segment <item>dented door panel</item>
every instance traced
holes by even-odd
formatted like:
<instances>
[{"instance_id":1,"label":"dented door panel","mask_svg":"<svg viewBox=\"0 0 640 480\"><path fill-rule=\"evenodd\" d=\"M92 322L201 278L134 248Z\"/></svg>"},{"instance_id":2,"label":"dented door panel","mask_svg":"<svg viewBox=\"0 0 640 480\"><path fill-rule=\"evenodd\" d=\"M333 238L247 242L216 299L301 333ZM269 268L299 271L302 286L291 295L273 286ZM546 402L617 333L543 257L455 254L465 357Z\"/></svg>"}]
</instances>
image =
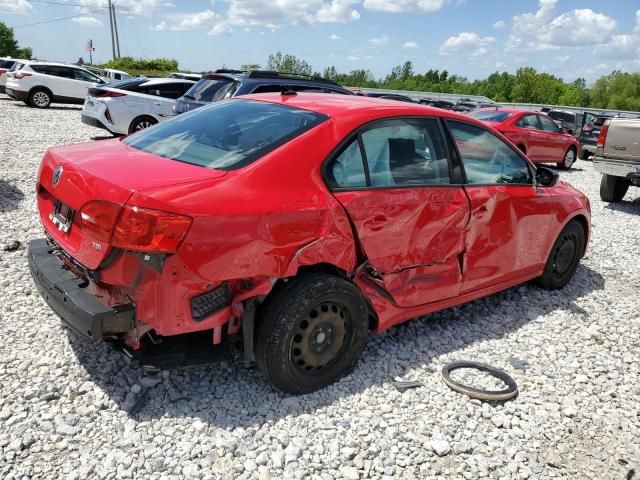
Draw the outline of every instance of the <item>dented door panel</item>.
<instances>
[{"instance_id":1,"label":"dented door panel","mask_svg":"<svg viewBox=\"0 0 640 480\"><path fill-rule=\"evenodd\" d=\"M334 192L335 196L348 212L373 276L381 280L385 289L399 306L408 307L427 303L459 295L462 283L462 275L459 259L465 249L465 231L469 216L469 204L463 188L454 186L438 187L377 189L347 192Z\"/></svg>"}]
</instances>

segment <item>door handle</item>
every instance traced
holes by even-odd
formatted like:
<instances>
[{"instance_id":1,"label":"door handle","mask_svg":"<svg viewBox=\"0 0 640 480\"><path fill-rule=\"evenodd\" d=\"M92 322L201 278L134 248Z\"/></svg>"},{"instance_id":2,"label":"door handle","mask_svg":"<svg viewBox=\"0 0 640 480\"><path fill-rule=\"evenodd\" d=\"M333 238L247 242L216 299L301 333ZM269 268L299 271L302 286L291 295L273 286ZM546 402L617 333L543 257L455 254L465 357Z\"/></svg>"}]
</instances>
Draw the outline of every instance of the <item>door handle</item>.
<instances>
[{"instance_id":1,"label":"door handle","mask_svg":"<svg viewBox=\"0 0 640 480\"><path fill-rule=\"evenodd\" d=\"M488 212L488 210L486 206L481 206L473 212L473 217L477 219L480 219L484 217Z\"/></svg>"},{"instance_id":2,"label":"door handle","mask_svg":"<svg viewBox=\"0 0 640 480\"><path fill-rule=\"evenodd\" d=\"M153 104L155 105L159 105L157 106L163 105L161 104L163 103L159 102L154 101Z\"/></svg>"},{"instance_id":3,"label":"door handle","mask_svg":"<svg viewBox=\"0 0 640 480\"><path fill-rule=\"evenodd\" d=\"M388 219L383 215L375 215L374 217L366 221L365 221L363 225L373 231L377 231L382 229L387 223Z\"/></svg>"}]
</instances>

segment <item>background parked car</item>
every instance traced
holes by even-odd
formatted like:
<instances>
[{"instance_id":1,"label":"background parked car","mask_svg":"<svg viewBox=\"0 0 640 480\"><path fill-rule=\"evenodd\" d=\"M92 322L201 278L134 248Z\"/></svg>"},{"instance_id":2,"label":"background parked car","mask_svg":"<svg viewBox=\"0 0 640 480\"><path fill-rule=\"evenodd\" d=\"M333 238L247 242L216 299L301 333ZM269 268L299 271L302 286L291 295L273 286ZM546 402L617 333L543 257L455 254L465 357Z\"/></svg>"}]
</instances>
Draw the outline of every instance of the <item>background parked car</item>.
<instances>
[{"instance_id":1,"label":"background parked car","mask_svg":"<svg viewBox=\"0 0 640 480\"><path fill-rule=\"evenodd\" d=\"M559 110L549 110L546 115L550 118L560 127L565 129L567 133L577 136L579 135L581 124L581 114L569 111Z\"/></svg>"},{"instance_id":2,"label":"background parked car","mask_svg":"<svg viewBox=\"0 0 640 480\"><path fill-rule=\"evenodd\" d=\"M106 82L94 74L82 68L73 65L36 61L31 61L26 63L19 69L13 69L8 75L6 86L6 93L12 98L23 101L29 105L38 108L47 108L53 103L82 104L89 88Z\"/></svg>"},{"instance_id":3,"label":"background parked car","mask_svg":"<svg viewBox=\"0 0 640 480\"><path fill-rule=\"evenodd\" d=\"M378 98L400 101L410 103L416 103L416 101L409 97L404 95L395 94L375 93L368 93L364 95L371 97Z\"/></svg>"},{"instance_id":4,"label":"background parked car","mask_svg":"<svg viewBox=\"0 0 640 480\"><path fill-rule=\"evenodd\" d=\"M213 102L240 95L260 93L279 92L285 87L289 90L298 92L336 93L354 96L354 92L342 87L334 81L317 77L296 76L269 71L248 71L220 69L213 72L205 74L187 93L176 101L175 113L180 114L207 104Z\"/></svg>"},{"instance_id":5,"label":"background parked car","mask_svg":"<svg viewBox=\"0 0 640 480\"><path fill-rule=\"evenodd\" d=\"M117 82L133 78L131 75L123 71L108 68L104 69L84 65L86 66L82 67L88 70L103 79L105 82L110 83Z\"/></svg>"},{"instance_id":6,"label":"background parked car","mask_svg":"<svg viewBox=\"0 0 640 480\"><path fill-rule=\"evenodd\" d=\"M16 63L21 62L23 63L29 60L16 59L3 57L0 57L0 93L5 93L5 89L6 81L8 77L8 72L13 68Z\"/></svg>"},{"instance_id":7,"label":"background parked car","mask_svg":"<svg viewBox=\"0 0 640 480\"><path fill-rule=\"evenodd\" d=\"M202 77L202 74L187 73L181 72L173 72L168 75L168 78L173 78L191 80L195 82L199 81Z\"/></svg>"},{"instance_id":8,"label":"background parked car","mask_svg":"<svg viewBox=\"0 0 640 480\"><path fill-rule=\"evenodd\" d=\"M92 126L105 129L114 134L129 134L143 129L160 122L174 115L173 110L175 100L181 96L194 85L195 81L180 79L151 79L144 78L123 81L89 89L81 116L82 122Z\"/></svg>"},{"instance_id":9,"label":"background parked car","mask_svg":"<svg viewBox=\"0 0 640 480\"><path fill-rule=\"evenodd\" d=\"M589 121L587 120L581 129L578 141L580 146L580 158L587 160L593 155L595 154L598 138L600 134L602 126L604 125L607 120L613 117L613 115L602 114L595 116Z\"/></svg>"},{"instance_id":10,"label":"background parked car","mask_svg":"<svg viewBox=\"0 0 640 480\"><path fill-rule=\"evenodd\" d=\"M452 110L461 113L465 113L480 109L481 108L491 107L495 104L486 102L477 102L469 100L461 99L452 107Z\"/></svg>"},{"instance_id":11,"label":"background parked car","mask_svg":"<svg viewBox=\"0 0 640 480\"><path fill-rule=\"evenodd\" d=\"M577 159L578 144L574 136L562 132L555 122L543 114L531 111L500 108L488 108L469 113L469 116L489 124L508 138L534 163L554 163L560 168L569 169Z\"/></svg>"},{"instance_id":12,"label":"background parked car","mask_svg":"<svg viewBox=\"0 0 640 480\"><path fill-rule=\"evenodd\" d=\"M443 109L448 110L452 110L455 105L455 103L450 101L444 100L434 100L431 105L434 107Z\"/></svg>"}]
</instances>

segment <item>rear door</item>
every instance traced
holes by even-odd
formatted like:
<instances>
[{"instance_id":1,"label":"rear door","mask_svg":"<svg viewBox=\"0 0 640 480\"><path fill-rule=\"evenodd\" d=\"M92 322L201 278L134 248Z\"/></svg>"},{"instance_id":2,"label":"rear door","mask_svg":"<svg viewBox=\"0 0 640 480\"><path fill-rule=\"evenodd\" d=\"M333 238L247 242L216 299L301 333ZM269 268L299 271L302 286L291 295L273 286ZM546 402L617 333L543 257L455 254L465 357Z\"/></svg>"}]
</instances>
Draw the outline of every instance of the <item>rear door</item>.
<instances>
[{"instance_id":1,"label":"rear door","mask_svg":"<svg viewBox=\"0 0 640 480\"><path fill-rule=\"evenodd\" d=\"M500 285L539 271L546 259L546 249L552 226L556 224L552 217L559 208L553 205L553 199L541 194L535 186L533 170L521 155L504 141L482 127L464 122L447 120L447 125L456 145L456 152L461 158L467 182L465 189L470 199L470 219L467 231L464 261L464 275L463 294Z\"/></svg>"},{"instance_id":2,"label":"rear door","mask_svg":"<svg viewBox=\"0 0 640 480\"><path fill-rule=\"evenodd\" d=\"M369 276L389 293L399 306L410 307L458 296L462 285L460 260L465 248L465 230L469 216L469 204L457 171L450 166L440 123L434 118L398 118L380 121L367 125L349 139L342 150L328 162L325 168L325 177L335 196L347 211L357 235L362 252L367 257Z\"/></svg>"},{"instance_id":3,"label":"rear door","mask_svg":"<svg viewBox=\"0 0 640 480\"><path fill-rule=\"evenodd\" d=\"M69 93L67 96L80 100L86 98L88 91L88 89L95 86L101 82L97 76L83 70L75 68L69 68L70 74L70 79L67 84Z\"/></svg>"}]
</instances>

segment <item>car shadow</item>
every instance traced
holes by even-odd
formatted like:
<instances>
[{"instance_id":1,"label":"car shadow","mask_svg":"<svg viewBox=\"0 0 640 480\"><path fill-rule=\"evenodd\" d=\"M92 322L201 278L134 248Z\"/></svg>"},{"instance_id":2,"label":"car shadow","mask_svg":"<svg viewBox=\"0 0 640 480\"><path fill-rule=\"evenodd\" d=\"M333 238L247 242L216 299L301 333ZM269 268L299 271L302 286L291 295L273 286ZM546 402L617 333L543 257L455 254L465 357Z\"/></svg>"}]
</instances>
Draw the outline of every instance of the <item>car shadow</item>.
<instances>
[{"instance_id":1,"label":"car shadow","mask_svg":"<svg viewBox=\"0 0 640 480\"><path fill-rule=\"evenodd\" d=\"M62 106L53 106L53 105L41 110L74 110L81 111L83 107L81 106L66 105ZM21 102L16 105L17 106L21 108L36 108L29 105L25 104Z\"/></svg>"},{"instance_id":2,"label":"car shadow","mask_svg":"<svg viewBox=\"0 0 640 480\"><path fill-rule=\"evenodd\" d=\"M640 197L636 197L635 199L631 200L622 200L621 202L609 203L605 206L605 209L637 215L640 214Z\"/></svg>"},{"instance_id":3,"label":"car shadow","mask_svg":"<svg viewBox=\"0 0 640 480\"><path fill-rule=\"evenodd\" d=\"M15 186L7 180L0 180L0 212L7 212L16 209L25 196L23 192L19 188Z\"/></svg>"},{"instance_id":4,"label":"car shadow","mask_svg":"<svg viewBox=\"0 0 640 480\"><path fill-rule=\"evenodd\" d=\"M197 418L221 428L258 425L290 415L310 413L368 389L390 382L393 378L429 364L442 355L454 353L472 344L501 338L543 315L559 310L568 310L580 315L588 315L575 301L594 291L604 289L604 278L588 266L580 265L572 282L560 291L547 291L530 284L521 285L494 295L410 321L371 338L355 371L336 383L316 392L299 396L287 395L268 385L256 369L244 366L239 352L217 363L193 367L174 368L154 375L159 383L145 387L146 380L153 379L139 364L102 342L97 342L69 333L69 339L73 350L90 377L109 398L134 419L147 420L164 416ZM523 298L535 298L535 310L528 310ZM141 392L130 387L139 381L143 386Z\"/></svg>"},{"instance_id":5,"label":"car shadow","mask_svg":"<svg viewBox=\"0 0 640 480\"><path fill-rule=\"evenodd\" d=\"M100 135L91 137L89 138L93 141L109 140L110 139L118 138L118 136L112 135Z\"/></svg>"}]
</instances>

